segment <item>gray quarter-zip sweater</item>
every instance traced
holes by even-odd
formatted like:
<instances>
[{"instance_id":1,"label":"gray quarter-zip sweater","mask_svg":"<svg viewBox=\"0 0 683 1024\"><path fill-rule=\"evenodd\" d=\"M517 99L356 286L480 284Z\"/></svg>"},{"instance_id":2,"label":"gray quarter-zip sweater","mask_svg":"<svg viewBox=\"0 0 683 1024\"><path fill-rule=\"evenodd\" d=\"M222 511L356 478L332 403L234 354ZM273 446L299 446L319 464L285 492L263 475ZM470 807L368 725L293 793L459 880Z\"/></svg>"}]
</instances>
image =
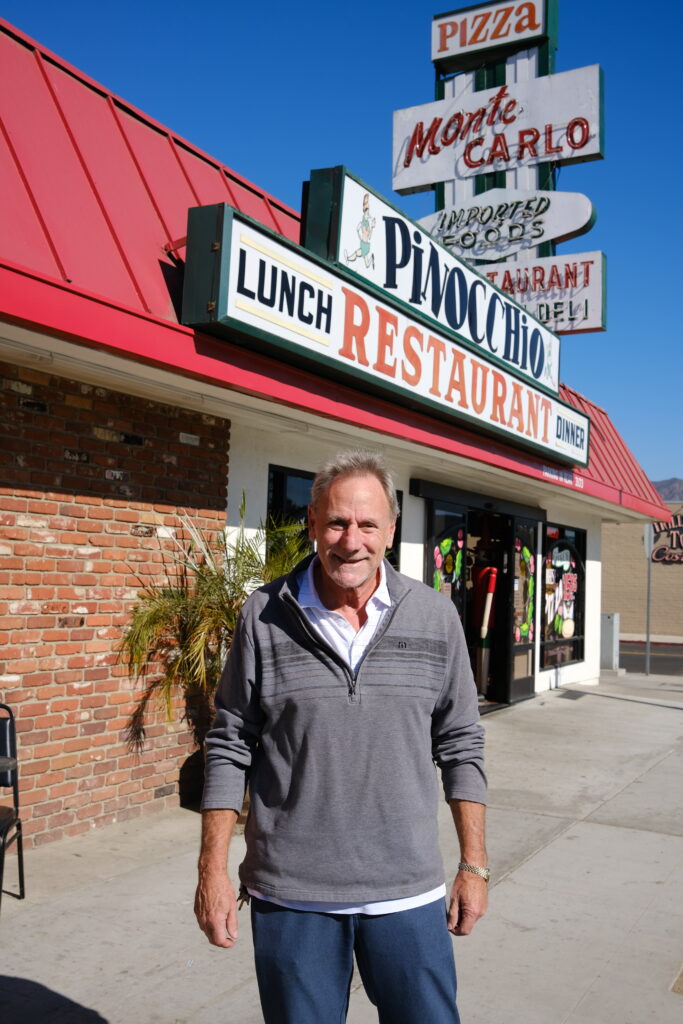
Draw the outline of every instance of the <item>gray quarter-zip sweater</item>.
<instances>
[{"instance_id":1,"label":"gray quarter-zip sweater","mask_svg":"<svg viewBox=\"0 0 683 1024\"><path fill-rule=\"evenodd\" d=\"M385 565L392 605L355 672L317 635L297 601L298 577L307 567L308 559L290 574L254 592L244 605L216 698L216 718L206 741L206 779L202 809L224 808L241 809L246 780L250 788L250 810L245 832L247 852L239 871L242 883L269 897L358 903L404 897L432 890L445 881L437 834L438 787L434 762L440 767L445 797L485 803L486 783L483 768L483 732L462 626L450 600Z\"/></svg>"}]
</instances>

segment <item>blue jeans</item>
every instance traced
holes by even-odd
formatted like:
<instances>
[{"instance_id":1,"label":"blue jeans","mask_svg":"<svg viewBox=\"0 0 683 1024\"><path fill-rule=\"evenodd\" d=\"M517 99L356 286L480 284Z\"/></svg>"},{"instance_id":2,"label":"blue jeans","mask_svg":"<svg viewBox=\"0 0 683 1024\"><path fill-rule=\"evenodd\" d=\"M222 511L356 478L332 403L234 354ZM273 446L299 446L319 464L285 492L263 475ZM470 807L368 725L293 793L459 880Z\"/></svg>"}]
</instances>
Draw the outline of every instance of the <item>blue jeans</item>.
<instances>
[{"instance_id":1,"label":"blue jeans","mask_svg":"<svg viewBox=\"0 0 683 1024\"><path fill-rule=\"evenodd\" d=\"M446 926L446 908L442 900L415 909L384 915L338 915L290 910L252 897L251 906L256 972L265 1024L342 1024L346 1019L353 968L354 952L366 993L378 1010L379 1024L461 1024L456 1005L456 974L451 938Z\"/></svg>"}]
</instances>

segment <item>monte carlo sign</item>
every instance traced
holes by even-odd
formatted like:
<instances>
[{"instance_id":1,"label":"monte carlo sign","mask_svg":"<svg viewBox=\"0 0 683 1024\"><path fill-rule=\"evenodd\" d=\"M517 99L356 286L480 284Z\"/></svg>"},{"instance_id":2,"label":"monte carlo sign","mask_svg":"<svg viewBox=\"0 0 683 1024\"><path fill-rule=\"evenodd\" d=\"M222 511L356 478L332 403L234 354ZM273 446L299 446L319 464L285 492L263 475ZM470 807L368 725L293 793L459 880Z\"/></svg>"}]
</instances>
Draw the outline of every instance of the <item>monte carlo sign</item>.
<instances>
[{"instance_id":1,"label":"monte carlo sign","mask_svg":"<svg viewBox=\"0 0 683 1024\"><path fill-rule=\"evenodd\" d=\"M307 191L304 246L296 246L225 204L190 209L182 321L189 325L251 347L408 405L572 464L587 465L589 419L558 398L559 340L498 288L435 243L414 224L342 168L313 172Z\"/></svg>"},{"instance_id":2,"label":"monte carlo sign","mask_svg":"<svg viewBox=\"0 0 683 1024\"><path fill-rule=\"evenodd\" d=\"M427 189L440 182L471 177L493 171L506 171L550 161L559 164L597 159L603 156L602 91L602 73L598 64L582 68L467 94L463 97L445 99L396 111L393 120L393 188L400 193L410 193Z\"/></svg>"}]
</instances>

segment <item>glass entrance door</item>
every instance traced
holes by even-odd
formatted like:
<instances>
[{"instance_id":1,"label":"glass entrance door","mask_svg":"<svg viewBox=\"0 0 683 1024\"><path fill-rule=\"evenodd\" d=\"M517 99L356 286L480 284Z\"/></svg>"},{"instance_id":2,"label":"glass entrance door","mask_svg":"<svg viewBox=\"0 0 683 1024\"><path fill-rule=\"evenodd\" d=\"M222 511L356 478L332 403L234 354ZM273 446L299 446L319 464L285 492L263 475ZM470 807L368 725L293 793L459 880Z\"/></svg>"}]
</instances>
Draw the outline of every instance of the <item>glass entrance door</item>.
<instances>
[{"instance_id":1,"label":"glass entrance door","mask_svg":"<svg viewBox=\"0 0 683 1024\"><path fill-rule=\"evenodd\" d=\"M501 703L510 704L534 695L535 648L539 638L534 635L537 598L537 519L458 504L435 498L429 501L425 580L453 601L463 624L473 673L483 709Z\"/></svg>"},{"instance_id":2,"label":"glass entrance door","mask_svg":"<svg viewBox=\"0 0 683 1024\"><path fill-rule=\"evenodd\" d=\"M509 668L508 699L511 703L534 695L534 653L537 640L534 634L537 597L537 521L520 517L513 517L512 526L511 582L512 588L508 626L511 649Z\"/></svg>"}]
</instances>

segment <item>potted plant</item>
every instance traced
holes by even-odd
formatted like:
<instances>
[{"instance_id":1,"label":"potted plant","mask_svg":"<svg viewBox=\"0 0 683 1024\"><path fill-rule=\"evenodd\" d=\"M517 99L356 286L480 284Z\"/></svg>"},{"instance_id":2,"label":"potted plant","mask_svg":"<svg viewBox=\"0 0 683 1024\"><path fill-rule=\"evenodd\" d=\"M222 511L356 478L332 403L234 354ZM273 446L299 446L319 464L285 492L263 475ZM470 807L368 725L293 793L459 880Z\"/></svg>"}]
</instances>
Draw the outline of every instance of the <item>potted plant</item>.
<instances>
[{"instance_id":1,"label":"potted plant","mask_svg":"<svg viewBox=\"0 0 683 1024\"><path fill-rule=\"evenodd\" d=\"M130 748L141 752L145 743L145 724L151 704L164 706L169 722L173 718L175 698L182 697L183 716L191 728L196 743L201 747L212 718L213 698L230 647L240 609L251 590L291 570L311 549L301 523L269 524L250 536L244 528L245 508L243 495L239 527L232 536L222 529L212 534L205 533L187 516L178 516L183 540L175 538L173 550L164 552L162 579L142 585L119 645L118 659L144 687L128 722L127 737Z\"/></svg>"}]
</instances>

